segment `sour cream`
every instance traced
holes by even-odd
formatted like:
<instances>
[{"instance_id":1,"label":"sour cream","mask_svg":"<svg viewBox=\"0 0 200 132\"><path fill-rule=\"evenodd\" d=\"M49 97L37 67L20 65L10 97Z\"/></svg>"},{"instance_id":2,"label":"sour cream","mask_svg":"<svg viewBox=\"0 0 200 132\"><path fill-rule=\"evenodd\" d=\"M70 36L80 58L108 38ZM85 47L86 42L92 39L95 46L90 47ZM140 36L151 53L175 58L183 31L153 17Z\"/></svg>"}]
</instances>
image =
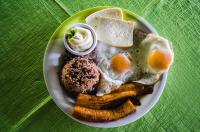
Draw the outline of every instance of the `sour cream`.
<instances>
[{"instance_id":1,"label":"sour cream","mask_svg":"<svg viewBox=\"0 0 200 132\"><path fill-rule=\"evenodd\" d=\"M75 32L73 36L72 37L68 39L68 41L70 48L74 49L72 50L81 51L85 51L91 48L91 47L93 43L93 38L92 34L90 30L82 27L75 27L73 28Z\"/></svg>"}]
</instances>

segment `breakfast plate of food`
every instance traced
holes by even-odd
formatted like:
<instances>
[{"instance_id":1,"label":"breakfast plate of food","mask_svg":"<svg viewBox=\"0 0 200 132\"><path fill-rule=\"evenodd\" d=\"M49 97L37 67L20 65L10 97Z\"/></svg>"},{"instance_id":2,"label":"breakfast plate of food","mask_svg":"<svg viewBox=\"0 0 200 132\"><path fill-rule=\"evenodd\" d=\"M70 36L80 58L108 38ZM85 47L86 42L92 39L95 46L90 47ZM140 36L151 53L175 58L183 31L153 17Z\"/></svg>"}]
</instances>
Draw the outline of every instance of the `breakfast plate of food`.
<instances>
[{"instance_id":1,"label":"breakfast plate of food","mask_svg":"<svg viewBox=\"0 0 200 132\"><path fill-rule=\"evenodd\" d=\"M162 94L167 78L167 73L174 60L174 55L171 42L167 39L159 35L153 27L145 20L141 17L127 10L116 7L95 7L81 11L64 21L56 30L51 37L47 46L44 57L43 69L45 82L49 92L57 106L67 115L73 119L83 124L95 127L100 127L105 128L121 126L135 121L143 116L154 106Z\"/></svg>"}]
</instances>

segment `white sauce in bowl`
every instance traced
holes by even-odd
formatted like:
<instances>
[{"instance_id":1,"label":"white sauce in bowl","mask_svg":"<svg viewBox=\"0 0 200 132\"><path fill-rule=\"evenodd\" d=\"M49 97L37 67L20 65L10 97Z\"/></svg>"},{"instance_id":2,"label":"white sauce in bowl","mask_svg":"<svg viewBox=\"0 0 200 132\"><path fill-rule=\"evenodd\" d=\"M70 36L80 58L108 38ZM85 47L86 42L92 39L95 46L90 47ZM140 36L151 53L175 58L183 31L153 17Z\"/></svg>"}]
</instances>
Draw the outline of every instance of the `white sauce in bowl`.
<instances>
[{"instance_id":1,"label":"white sauce in bowl","mask_svg":"<svg viewBox=\"0 0 200 132\"><path fill-rule=\"evenodd\" d=\"M79 51L84 51L90 48L91 47L93 43L93 39L91 31L85 28L81 27L76 27L72 30L76 30L75 31L74 37L73 35L72 37L68 39L69 46L74 50Z\"/></svg>"}]
</instances>

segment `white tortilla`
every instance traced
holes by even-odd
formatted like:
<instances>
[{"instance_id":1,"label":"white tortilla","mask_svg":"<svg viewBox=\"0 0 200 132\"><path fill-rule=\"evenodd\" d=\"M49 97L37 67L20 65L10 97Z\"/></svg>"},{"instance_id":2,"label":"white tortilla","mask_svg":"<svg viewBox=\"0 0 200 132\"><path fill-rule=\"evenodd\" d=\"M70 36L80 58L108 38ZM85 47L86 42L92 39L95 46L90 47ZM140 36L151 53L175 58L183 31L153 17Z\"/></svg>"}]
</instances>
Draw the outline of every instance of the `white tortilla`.
<instances>
[{"instance_id":1,"label":"white tortilla","mask_svg":"<svg viewBox=\"0 0 200 132\"><path fill-rule=\"evenodd\" d=\"M119 8L108 8L110 9L106 9L98 11L90 15L86 18L86 23L89 24L90 20L91 22L93 18L94 19L96 17L100 17L98 16L102 17L106 17L110 18L121 19L122 21L123 17L122 10Z\"/></svg>"},{"instance_id":2,"label":"white tortilla","mask_svg":"<svg viewBox=\"0 0 200 132\"><path fill-rule=\"evenodd\" d=\"M118 19L109 18L103 17L99 17L95 17L89 21L88 22L89 25L93 27L97 34L97 39L108 44L115 47L131 47L133 44L133 39L134 23L130 21L126 21Z\"/></svg>"}]
</instances>

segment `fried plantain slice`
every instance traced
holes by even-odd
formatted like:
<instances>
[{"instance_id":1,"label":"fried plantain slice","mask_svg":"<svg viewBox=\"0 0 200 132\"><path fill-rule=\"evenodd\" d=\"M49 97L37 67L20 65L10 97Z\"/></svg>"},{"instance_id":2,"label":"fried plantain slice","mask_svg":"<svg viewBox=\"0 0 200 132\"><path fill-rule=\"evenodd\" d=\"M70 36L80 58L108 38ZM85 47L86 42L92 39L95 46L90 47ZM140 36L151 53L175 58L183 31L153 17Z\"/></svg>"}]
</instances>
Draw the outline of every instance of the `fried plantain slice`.
<instances>
[{"instance_id":1,"label":"fried plantain slice","mask_svg":"<svg viewBox=\"0 0 200 132\"><path fill-rule=\"evenodd\" d=\"M147 94L152 93L153 89L153 86L136 85L132 83L130 83L122 85L119 89L115 90L111 93L103 96L99 96L84 94L79 94L77 98L76 103L77 105L86 107L96 109L109 108L109 106L113 106L112 104L117 104L117 103L122 101L120 100L130 97L137 96L141 96ZM117 105L113 105L115 106Z\"/></svg>"},{"instance_id":2,"label":"fried plantain slice","mask_svg":"<svg viewBox=\"0 0 200 132\"><path fill-rule=\"evenodd\" d=\"M97 110L84 107L78 106L77 104L74 108L74 112L73 115L77 118L81 120L97 122L101 122L110 121L116 120L126 116L131 113L136 111L136 107L134 106L130 100L127 100L125 103L115 109L111 110Z\"/></svg>"},{"instance_id":3,"label":"fried plantain slice","mask_svg":"<svg viewBox=\"0 0 200 132\"><path fill-rule=\"evenodd\" d=\"M145 85L130 83L126 83L128 84L124 84L122 85L117 89L111 92L112 93L118 93L126 91L135 91L136 92L136 96L141 96L147 94L149 94L153 92L153 85Z\"/></svg>"},{"instance_id":4,"label":"fried plantain slice","mask_svg":"<svg viewBox=\"0 0 200 132\"><path fill-rule=\"evenodd\" d=\"M131 97L132 96L136 96L136 92L134 91L123 91L125 92L115 93L114 93L102 96L98 96L85 94L79 94L76 101L76 105L87 107L87 108L100 109L105 106L109 105L109 104L114 102L115 101L125 98Z\"/></svg>"},{"instance_id":5,"label":"fried plantain slice","mask_svg":"<svg viewBox=\"0 0 200 132\"><path fill-rule=\"evenodd\" d=\"M129 83L121 85L118 89L113 90L111 93L117 93L125 91L134 91L140 88L143 88L145 86L141 85L137 85L133 83Z\"/></svg>"}]
</instances>

